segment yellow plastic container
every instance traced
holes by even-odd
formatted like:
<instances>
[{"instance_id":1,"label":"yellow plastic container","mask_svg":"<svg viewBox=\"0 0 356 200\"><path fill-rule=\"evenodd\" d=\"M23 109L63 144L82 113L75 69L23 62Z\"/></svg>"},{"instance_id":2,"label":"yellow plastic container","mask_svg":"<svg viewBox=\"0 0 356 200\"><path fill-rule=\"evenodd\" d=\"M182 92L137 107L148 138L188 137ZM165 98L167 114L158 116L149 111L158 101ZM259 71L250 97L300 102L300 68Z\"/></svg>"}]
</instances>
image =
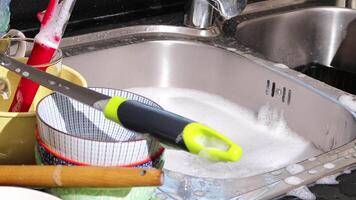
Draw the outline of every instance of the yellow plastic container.
<instances>
[{"instance_id":1,"label":"yellow plastic container","mask_svg":"<svg viewBox=\"0 0 356 200\"><path fill-rule=\"evenodd\" d=\"M9 89L10 93L9 100L4 101L0 96L0 164L35 164L34 147L35 149L35 136L34 132L36 124L36 116L34 111L35 107L40 100L52 92L46 88L40 86L36 95L33 103L29 112L6 112L11 104L18 83L20 79L20 77L0 66L0 78L8 80L10 85ZM78 72L62 64L62 70L58 76L66 80L82 86L87 87L87 82ZM53 70L50 66L46 71Z\"/></svg>"}]
</instances>

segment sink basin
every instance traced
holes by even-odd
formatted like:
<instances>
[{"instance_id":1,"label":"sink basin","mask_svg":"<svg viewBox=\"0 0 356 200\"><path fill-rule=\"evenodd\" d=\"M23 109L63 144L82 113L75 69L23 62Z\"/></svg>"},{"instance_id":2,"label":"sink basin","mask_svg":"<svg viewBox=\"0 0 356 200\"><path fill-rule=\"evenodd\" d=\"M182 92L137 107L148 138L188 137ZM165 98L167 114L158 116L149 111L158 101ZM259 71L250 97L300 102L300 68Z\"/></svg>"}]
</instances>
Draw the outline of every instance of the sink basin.
<instances>
[{"instance_id":1,"label":"sink basin","mask_svg":"<svg viewBox=\"0 0 356 200\"><path fill-rule=\"evenodd\" d=\"M331 7L316 7L312 8L302 9L278 14L274 14L243 22L237 26L236 38L244 45L251 48L259 53L264 57L275 62L282 63L292 68L347 92L356 94L356 61L353 57L356 47L356 11L350 9Z\"/></svg>"},{"instance_id":2,"label":"sink basin","mask_svg":"<svg viewBox=\"0 0 356 200\"><path fill-rule=\"evenodd\" d=\"M202 43L185 40L153 40L115 47L81 54L64 58L64 63L79 71L88 81L89 86L119 88L148 87L173 88L184 88L196 90L220 96L232 102L236 103L257 113L261 107L267 104L278 110L283 110L284 116L289 127L300 136L311 142L322 151L327 152L344 147L356 137L356 122L352 114L337 102L317 90L266 65L255 62L240 55L229 51ZM259 175L252 177L237 178L229 180L214 180L191 176L168 171L166 175L166 183L159 191L179 199L198 199L203 196L215 199L222 199L235 197L249 193L274 183L272 179L281 184L275 192L267 194L266 198L277 195L282 195L295 186L289 185L283 182L283 178L290 175L284 171L268 181L266 178L269 173ZM324 162L322 158L317 162L307 161L307 167L317 166ZM198 182L203 180L207 184L211 183L215 189L211 190L207 185L199 186ZM311 183L319 177L310 175L305 181ZM203 193L195 192L199 187ZM189 185L194 184L194 192ZM310 158L306 156L300 161Z\"/></svg>"}]
</instances>

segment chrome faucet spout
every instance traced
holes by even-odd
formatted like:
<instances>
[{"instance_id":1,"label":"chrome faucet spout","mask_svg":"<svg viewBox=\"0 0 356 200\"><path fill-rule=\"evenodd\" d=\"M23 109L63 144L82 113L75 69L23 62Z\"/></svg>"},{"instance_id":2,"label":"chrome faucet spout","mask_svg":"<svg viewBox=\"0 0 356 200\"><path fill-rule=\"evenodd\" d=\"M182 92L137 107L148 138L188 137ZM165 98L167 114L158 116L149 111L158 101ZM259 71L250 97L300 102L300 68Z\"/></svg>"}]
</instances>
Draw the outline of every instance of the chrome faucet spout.
<instances>
[{"instance_id":1,"label":"chrome faucet spout","mask_svg":"<svg viewBox=\"0 0 356 200\"><path fill-rule=\"evenodd\" d=\"M207 0L220 14L222 16L227 20L238 15L242 12L245 7L247 3L247 0Z\"/></svg>"},{"instance_id":2,"label":"chrome faucet spout","mask_svg":"<svg viewBox=\"0 0 356 200\"><path fill-rule=\"evenodd\" d=\"M192 3L189 11L185 17L185 25L196 28L203 29L207 29L213 26L214 20L214 9L219 12L221 16L227 20L240 14L246 6L248 0L191 0Z\"/></svg>"}]
</instances>

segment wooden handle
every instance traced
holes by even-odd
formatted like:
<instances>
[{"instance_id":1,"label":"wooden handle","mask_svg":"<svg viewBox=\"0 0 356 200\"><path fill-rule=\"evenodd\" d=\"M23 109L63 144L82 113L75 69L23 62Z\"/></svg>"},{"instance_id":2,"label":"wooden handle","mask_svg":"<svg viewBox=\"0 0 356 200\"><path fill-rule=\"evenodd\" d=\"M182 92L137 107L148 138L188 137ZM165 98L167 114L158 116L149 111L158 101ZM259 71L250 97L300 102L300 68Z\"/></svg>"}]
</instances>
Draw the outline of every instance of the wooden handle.
<instances>
[{"instance_id":1,"label":"wooden handle","mask_svg":"<svg viewBox=\"0 0 356 200\"><path fill-rule=\"evenodd\" d=\"M109 167L76 166L63 166L59 165L55 166L37 166L25 165L21 166L11 165L2 165L0 168L0 185L13 186L47 187L123 187L146 186L157 186L162 184L163 180L163 173L161 170L153 169L129 168Z\"/></svg>"}]
</instances>

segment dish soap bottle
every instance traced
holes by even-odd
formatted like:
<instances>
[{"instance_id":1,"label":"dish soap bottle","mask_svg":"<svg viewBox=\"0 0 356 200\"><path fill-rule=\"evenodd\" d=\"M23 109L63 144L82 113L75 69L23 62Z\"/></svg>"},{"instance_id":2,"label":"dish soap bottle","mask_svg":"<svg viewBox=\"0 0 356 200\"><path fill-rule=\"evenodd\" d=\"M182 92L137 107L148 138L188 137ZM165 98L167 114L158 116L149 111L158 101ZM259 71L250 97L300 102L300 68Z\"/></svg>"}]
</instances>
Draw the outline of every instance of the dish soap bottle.
<instances>
[{"instance_id":1,"label":"dish soap bottle","mask_svg":"<svg viewBox=\"0 0 356 200\"><path fill-rule=\"evenodd\" d=\"M9 9L10 1L12 0L0 0L0 37L1 37L8 31L10 19L10 7Z\"/></svg>"}]
</instances>

